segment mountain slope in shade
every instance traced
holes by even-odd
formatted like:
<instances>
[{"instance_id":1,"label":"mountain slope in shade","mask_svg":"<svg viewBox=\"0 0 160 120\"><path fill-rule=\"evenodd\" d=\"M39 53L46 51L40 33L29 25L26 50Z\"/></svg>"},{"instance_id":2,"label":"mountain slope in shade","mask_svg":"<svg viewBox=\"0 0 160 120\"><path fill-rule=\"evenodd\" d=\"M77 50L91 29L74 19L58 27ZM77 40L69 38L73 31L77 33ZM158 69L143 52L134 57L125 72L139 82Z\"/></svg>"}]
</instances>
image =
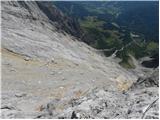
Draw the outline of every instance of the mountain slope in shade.
<instances>
[{"instance_id":1,"label":"mountain slope in shade","mask_svg":"<svg viewBox=\"0 0 160 120\"><path fill-rule=\"evenodd\" d=\"M158 47L159 39L159 27L158 29L159 21L159 17L158 12L159 14L158 5L159 5L158 1L100 1L86 2L81 1L75 2L76 1L64 2L60 1L56 1L52 3L67 15L75 19L76 18L79 23L82 30L83 31L82 40L91 46L98 49L112 49L109 51L104 51L104 53L107 57L115 55L122 60L118 63L122 66L126 68L134 68L133 62L130 61L129 53L137 59L145 57L151 57L155 60L151 61L147 61L150 65L141 64L147 67L151 67L155 68L159 65L157 57L159 53ZM131 44L127 47L124 47L128 44ZM122 48L126 48L120 51L118 51Z\"/></svg>"}]
</instances>

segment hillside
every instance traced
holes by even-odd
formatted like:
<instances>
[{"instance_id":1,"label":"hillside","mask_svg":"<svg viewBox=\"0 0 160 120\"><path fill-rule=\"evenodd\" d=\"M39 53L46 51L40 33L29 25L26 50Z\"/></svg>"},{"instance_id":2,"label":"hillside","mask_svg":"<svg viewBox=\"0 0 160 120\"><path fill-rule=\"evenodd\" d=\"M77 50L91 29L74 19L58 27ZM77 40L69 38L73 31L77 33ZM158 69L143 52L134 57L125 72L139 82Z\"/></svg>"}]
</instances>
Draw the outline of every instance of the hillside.
<instances>
[{"instance_id":1,"label":"hillside","mask_svg":"<svg viewBox=\"0 0 160 120\"><path fill-rule=\"evenodd\" d=\"M65 2L57 1L52 3L55 5L67 15L75 19L78 21L83 32L82 40L93 47L99 49L112 49L104 52L106 56L111 56L116 50L120 49L129 44L129 46L122 50L117 52L116 55L118 58L123 59L118 63L122 66L126 68L136 68L133 64L130 59L129 54L131 54L137 59L148 56L153 58L157 61L159 60L154 56L158 56L159 31L158 24L159 26L158 19L159 21L158 10L158 5L159 5L158 1L128 1L130 2L124 1L97 1L89 2L85 1L73 2L75 1ZM156 67L160 64L157 62L152 62L151 61L152 67L156 66Z\"/></svg>"},{"instance_id":2,"label":"hillside","mask_svg":"<svg viewBox=\"0 0 160 120\"><path fill-rule=\"evenodd\" d=\"M151 102L158 98L158 90L157 81L158 67L156 70L140 67L134 71L125 69L118 64L114 58L106 57L100 52L84 43L77 38L81 30L73 25L76 23L69 17L66 17L64 13L54 6L50 6L51 2L45 2L43 5L41 2L21 1L18 2L8 1L1 2L2 20L2 44L1 48L2 62L2 79L1 83L2 87L1 92L2 97L1 98L1 118L80 118L141 118L146 107L151 104ZM144 118L158 118L158 104L157 100L152 109L145 114ZM145 81L143 86L136 84L138 80ZM73 31L79 30L78 34ZM133 107L132 111L130 112L131 107Z\"/></svg>"}]
</instances>

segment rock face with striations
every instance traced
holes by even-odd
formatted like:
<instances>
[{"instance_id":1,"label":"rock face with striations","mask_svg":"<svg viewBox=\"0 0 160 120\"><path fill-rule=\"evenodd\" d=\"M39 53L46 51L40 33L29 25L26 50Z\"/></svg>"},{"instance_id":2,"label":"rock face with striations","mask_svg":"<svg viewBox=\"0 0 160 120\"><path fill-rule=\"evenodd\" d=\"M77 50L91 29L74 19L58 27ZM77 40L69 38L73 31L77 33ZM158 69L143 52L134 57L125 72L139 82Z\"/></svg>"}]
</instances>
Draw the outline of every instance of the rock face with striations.
<instances>
[{"instance_id":1,"label":"rock face with striations","mask_svg":"<svg viewBox=\"0 0 160 120\"><path fill-rule=\"evenodd\" d=\"M61 11L56 8L56 6L55 6L50 2L38 2L37 0L37 3L39 7L47 16L51 21L56 22L57 22L57 26L56 26L59 30L63 30L68 33L74 36L79 37L81 36L82 32L78 23L73 19L69 18L69 17L64 15Z\"/></svg>"},{"instance_id":2,"label":"rock face with striations","mask_svg":"<svg viewBox=\"0 0 160 120\"><path fill-rule=\"evenodd\" d=\"M71 20L65 16L58 9L46 2L22 1L23 2L6 1L1 2L2 16L2 45L1 49L2 55L2 92L1 118L141 118L143 111L150 103L152 101L158 97L158 86L152 86L128 90L132 84L138 79L138 76L126 70L120 66L111 58L107 58L102 55L95 52L95 50L84 43L77 40L73 35L77 37L80 32L74 32L78 30L78 26ZM145 118L158 118L158 102L145 114Z\"/></svg>"}]
</instances>

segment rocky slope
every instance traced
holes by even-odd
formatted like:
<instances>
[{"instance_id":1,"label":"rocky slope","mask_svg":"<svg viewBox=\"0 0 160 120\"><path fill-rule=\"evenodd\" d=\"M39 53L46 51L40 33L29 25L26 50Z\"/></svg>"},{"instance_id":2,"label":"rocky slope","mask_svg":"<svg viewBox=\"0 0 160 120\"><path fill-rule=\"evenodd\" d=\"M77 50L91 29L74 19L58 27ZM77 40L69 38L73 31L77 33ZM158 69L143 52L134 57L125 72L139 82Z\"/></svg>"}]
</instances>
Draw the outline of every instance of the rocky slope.
<instances>
[{"instance_id":1,"label":"rocky slope","mask_svg":"<svg viewBox=\"0 0 160 120\"><path fill-rule=\"evenodd\" d=\"M51 19L43 9L47 10L47 2L45 5L35 2L9 2L2 2L2 44L1 48L2 58L2 85L1 98L2 102L1 106L2 118L71 118L77 117L77 113L79 118L98 118L126 118L129 112L122 112L130 109L130 102L136 107L136 100L139 99L143 101L138 104L142 110L144 108L151 103L150 102L158 97L158 88L154 86L146 88L127 91L133 83L137 80L139 76L132 72L130 72L121 67L111 58L107 58L100 54L95 52L95 50L84 43L79 41L74 37L68 34L65 29L69 30L70 29L74 31L73 24L68 23L66 26L61 21L64 19L56 17L56 20ZM140 118L143 112L136 113L139 108L135 107L129 116L129 118ZM157 102L153 109L150 116L157 118ZM51 13L51 17L55 15L55 13L51 11L56 9L53 5L53 7L48 9ZM81 108L82 113L80 113L76 112ZM107 101L107 105L101 101ZM101 108L93 110L97 106ZM57 24L62 27L57 28ZM116 109L118 113L114 112L112 112ZM87 111L88 111L86 115L82 115ZM72 34L72 31L68 31Z\"/></svg>"},{"instance_id":2,"label":"rocky slope","mask_svg":"<svg viewBox=\"0 0 160 120\"><path fill-rule=\"evenodd\" d=\"M82 32L79 25L76 21L76 20L72 18L72 19L65 15L50 2L44 2L40 1L42 2L37 2L38 6L46 15L52 22L57 22L57 26L56 27L62 32L64 31L72 35L77 37L81 37L82 33Z\"/></svg>"}]
</instances>

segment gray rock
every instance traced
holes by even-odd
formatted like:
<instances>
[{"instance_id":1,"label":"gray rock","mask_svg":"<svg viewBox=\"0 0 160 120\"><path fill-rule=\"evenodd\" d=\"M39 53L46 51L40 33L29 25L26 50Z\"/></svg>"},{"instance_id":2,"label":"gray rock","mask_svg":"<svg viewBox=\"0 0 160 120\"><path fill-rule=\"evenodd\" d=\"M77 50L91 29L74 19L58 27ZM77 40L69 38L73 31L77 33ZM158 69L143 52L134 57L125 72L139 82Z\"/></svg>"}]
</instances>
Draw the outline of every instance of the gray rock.
<instances>
[{"instance_id":1,"label":"gray rock","mask_svg":"<svg viewBox=\"0 0 160 120\"><path fill-rule=\"evenodd\" d=\"M28 95L25 93L18 93L16 94L15 95L15 96L21 98L19 97L24 97Z\"/></svg>"},{"instance_id":2,"label":"gray rock","mask_svg":"<svg viewBox=\"0 0 160 120\"><path fill-rule=\"evenodd\" d=\"M109 119L116 118L141 118L143 111L150 103L150 102L158 97L158 88L156 84L158 83L158 72L153 73L144 84L150 85L146 87L137 86L129 90L127 89L123 95L121 90L117 89L119 84L123 87L129 88L132 82L137 81L137 75L132 72L126 70L118 65L113 59L104 57L104 56L94 52L94 49L79 41L63 31L63 30L56 28L62 19L62 24L67 27L67 32L74 34L75 29L72 28L64 23L64 17L54 6L49 10L55 10L52 14L53 16L58 15L55 22L53 22L49 19L47 14L42 10L43 4L39 5L34 1L24 1L20 2L14 1L2 1L1 8L2 6L2 49L5 51L3 55L2 88L2 92L6 92L2 96L2 118L78 118L105 118ZM158 118L158 102L146 114L145 118ZM35 106L37 106L41 103L42 107L40 111L35 111ZM23 56L30 56L24 59L27 61L31 60L29 58L35 59L35 61L28 62L24 62ZM53 67L49 64L45 65L46 61L54 62ZM16 72L10 71L10 66L16 68ZM57 110L60 105L64 108L60 111ZM51 76L53 70L58 74ZM54 98L56 93L59 99ZM17 92L15 91L25 91L25 93ZM74 91L78 91L80 88L81 92L72 92ZM57 60L57 64L55 64L55 59ZM66 80L61 80L61 78L65 78ZM5 65L5 63L9 63L9 65ZM125 83L129 83L127 87ZM11 106L7 104L11 102ZM27 94L32 93L32 96ZM43 7L47 10L46 6ZM78 80L78 85L73 83L77 83ZM42 102L45 101L42 106Z\"/></svg>"}]
</instances>

